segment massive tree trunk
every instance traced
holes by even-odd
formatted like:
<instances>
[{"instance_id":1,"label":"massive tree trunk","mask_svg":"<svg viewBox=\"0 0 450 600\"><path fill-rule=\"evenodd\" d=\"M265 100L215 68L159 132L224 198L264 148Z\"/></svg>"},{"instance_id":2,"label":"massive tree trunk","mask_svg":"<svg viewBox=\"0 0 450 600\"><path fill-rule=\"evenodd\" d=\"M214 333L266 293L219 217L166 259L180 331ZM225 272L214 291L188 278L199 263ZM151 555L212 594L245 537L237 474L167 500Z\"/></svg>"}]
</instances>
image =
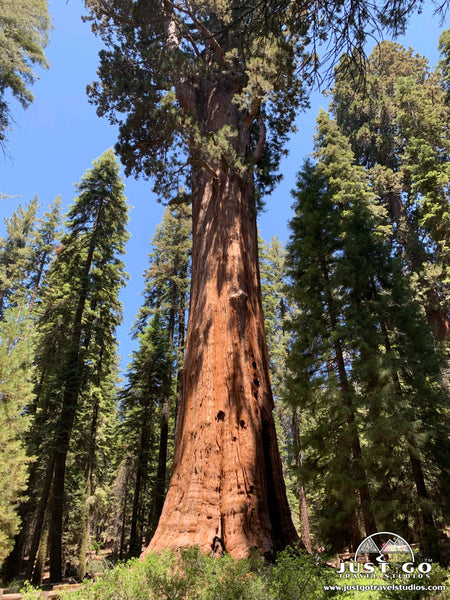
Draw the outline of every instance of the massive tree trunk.
<instances>
[{"instance_id":1,"label":"massive tree trunk","mask_svg":"<svg viewBox=\"0 0 450 600\"><path fill-rule=\"evenodd\" d=\"M183 379L183 390L172 477L158 527L147 551L196 545L206 552L227 552L236 558L247 556L253 547L267 555L297 541L298 537L292 522L286 494L272 413L273 403L270 384L259 278L256 217L253 180L250 174L238 173L234 166L227 168L219 157L215 163L193 169L193 261L189 317ZM211 132L218 132L223 125L230 124L238 131L235 150L242 157L248 152L249 126L232 102L234 90L226 85L199 91L197 97L202 98L203 126Z\"/></svg>"}]
</instances>

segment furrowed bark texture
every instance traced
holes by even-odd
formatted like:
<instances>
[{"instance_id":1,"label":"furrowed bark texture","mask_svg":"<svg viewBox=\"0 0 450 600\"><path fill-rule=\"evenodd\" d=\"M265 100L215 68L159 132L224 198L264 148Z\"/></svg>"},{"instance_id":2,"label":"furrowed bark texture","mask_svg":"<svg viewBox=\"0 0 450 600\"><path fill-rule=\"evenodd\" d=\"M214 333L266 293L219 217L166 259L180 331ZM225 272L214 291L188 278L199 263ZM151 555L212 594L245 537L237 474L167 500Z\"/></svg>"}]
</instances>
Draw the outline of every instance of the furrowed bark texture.
<instances>
[{"instance_id":1,"label":"furrowed bark texture","mask_svg":"<svg viewBox=\"0 0 450 600\"><path fill-rule=\"evenodd\" d=\"M220 173L216 179L205 173L198 183L194 213L193 278L183 386L183 397L172 478L160 522L149 548L155 550L165 547L179 547L197 544L206 552L219 548L237 557L246 556L253 547L269 553L297 540L287 503L272 413L273 402L271 395L257 264L256 227L254 209L248 206L249 192L239 178Z\"/></svg>"},{"instance_id":2,"label":"furrowed bark texture","mask_svg":"<svg viewBox=\"0 0 450 600\"><path fill-rule=\"evenodd\" d=\"M256 217L253 180L250 176L242 176L218 163L213 166L216 176L208 169L193 169L193 262L189 318L183 378L183 390L172 477L157 530L146 551L197 545L205 552L226 552L237 558L247 556L253 547L268 555L299 539L290 517L272 413L273 405L269 376L258 264ZM204 114L210 115L209 129L216 131L236 113L231 101L233 90L229 90L224 109L223 96L210 94ZM239 154L244 155L248 141L248 129L235 120L234 125L239 133L236 143Z\"/></svg>"}]
</instances>

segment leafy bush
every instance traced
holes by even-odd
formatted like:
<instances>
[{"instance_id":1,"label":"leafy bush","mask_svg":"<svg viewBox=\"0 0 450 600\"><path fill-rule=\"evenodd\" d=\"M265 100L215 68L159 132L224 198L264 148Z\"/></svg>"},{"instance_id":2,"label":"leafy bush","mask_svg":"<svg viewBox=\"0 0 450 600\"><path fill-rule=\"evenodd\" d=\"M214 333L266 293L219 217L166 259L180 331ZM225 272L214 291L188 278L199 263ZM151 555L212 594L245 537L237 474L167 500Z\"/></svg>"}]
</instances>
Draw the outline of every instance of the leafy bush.
<instances>
[{"instance_id":1,"label":"leafy bush","mask_svg":"<svg viewBox=\"0 0 450 600\"><path fill-rule=\"evenodd\" d=\"M441 600L450 599L450 582L448 578L448 572L437 564L433 564L432 569L427 578L420 574L416 569L409 579L398 579L396 583L409 586L410 585L423 586L427 587L432 586L446 586L445 592L412 590L404 591L386 591L385 596L387 600L400 600L404 599L406 594L408 595L408 600L433 600L438 598Z\"/></svg>"},{"instance_id":2,"label":"leafy bush","mask_svg":"<svg viewBox=\"0 0 450 600\"><path fill-rule=\"evenodd\" d=\"M275 565L267 565L261 557L254 556L248 559L237 561L228 556L218 559L205 556L195 547L181 550L177 554L166 552L158 555L150 553L143 562L136 559L126 564L107 571L99 581L92 583L86 582L82 588L73 592L67 591L60 596L64 600L240 600L298 600L331 598L330 592L323 592L323 584L332 582L332 574L324 572L310 555L296 549L288 549L279 555Z\"/></svg>"},{"instance_id":3,"label":"leafy bush","mask_svg":"<svg viewBox=\"0 0 450 600\"><path fill-rule=\"evenodd\" d=\"M334 578L334 572L329 568L319 563L310 555L296 548L287 547L283 552L278 555L275 566L270 574L269 583L274 598L278 600L289 600L331 598L335 597L336 593L323 591L323 585L331 585L335 583Z\"/></svg>"},{"instance_id":4,"label":"leafy bush","mask_svg":"<svg viewBox=\"0 0 450 600\"><path fill-rule=\"evenodd\" d=\"M296 548L289 548L279 554L275 563L271 565L256 555L244 560L237 561L228 556L219 559L205 556L195 547L181 550L177 553L167 552L156 555L152 553L143 560L136 559L106 571L98 581L85 583L78 590L61 592L61 600L330 600L334 598L343 598L363 600L403 600L406 596L409 600L438 598L443 600L448 597L444 595L414 595L415 592L391 592L387 591L345 592L338 589L326 591L323 586L342 586L344 582L340 580L332 569L322 564L318 564L315 558ZM445 571L435 565L426 585L442 585L445 578ZM39 594L28 587L26 600L35 600ZM424 579L413 578L407 583L424 583ZM377 579L376 584L389 583Z\"/></svg>"}]
</instances>

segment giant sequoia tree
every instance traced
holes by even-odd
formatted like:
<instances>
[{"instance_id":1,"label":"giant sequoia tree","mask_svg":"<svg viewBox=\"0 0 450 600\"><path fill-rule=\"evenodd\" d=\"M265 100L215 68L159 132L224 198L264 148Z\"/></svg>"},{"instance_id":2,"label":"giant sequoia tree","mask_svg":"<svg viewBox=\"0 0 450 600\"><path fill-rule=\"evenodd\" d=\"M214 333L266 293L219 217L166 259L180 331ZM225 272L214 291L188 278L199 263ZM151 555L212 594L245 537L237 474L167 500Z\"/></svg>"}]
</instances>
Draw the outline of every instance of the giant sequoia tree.
<instances>
[{"instance_id":1,"label":"giant sequoia tree","mask_svg":"<svg viewBox=\"0 0 450 600\"><path fill-rule=\"evenodd\" d=\"M182 401L172 477L161 518L150 549L198 544L206 551L226 551L236 556L246 555L253 546L267 553L297 540L288 507L272 415L273 401L270 387L258 268L256 217L257 197L274 185L276 167L298 108L306 104L304 83L316 63L304 48L313 40L328 38L338 53L347 42L362 43L365 34L379 22L396 27L403 25L403 17L416 3L400 2L368 8L366 2L296 3L287 0L255 3L233 0L112 0L86 0L95 30L104 40L108 48L101 52L100 81L90 88L90 95L99 112L121 127L117 149L128 173L156 176L158 192L168 194L188 177L193 199L193 241L192 278Z\"/></svg>"}]
</instances>

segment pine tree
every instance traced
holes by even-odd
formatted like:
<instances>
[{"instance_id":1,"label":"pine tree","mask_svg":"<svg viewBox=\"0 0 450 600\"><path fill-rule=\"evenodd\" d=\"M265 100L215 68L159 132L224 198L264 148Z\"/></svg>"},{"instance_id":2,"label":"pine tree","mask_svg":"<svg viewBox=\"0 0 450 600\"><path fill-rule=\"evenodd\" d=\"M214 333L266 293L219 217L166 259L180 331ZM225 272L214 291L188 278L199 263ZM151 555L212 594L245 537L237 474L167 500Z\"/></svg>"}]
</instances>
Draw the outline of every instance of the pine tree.
<instances>
[{"instance_id":1,"label":"pine tree","mask_svg":"<svg viewBox=\"0 0 450 600\"><path fill-rule=\"evenodd\" d=\"M123 436L128 440L125 460L132 460L135 466L134 499L131 505L130 525L131 529L130 550L131 555L140 554L143 538L147 544L156 528L162 508L166 489L169 454L171 448L170 425L175 425L183 361L190 256L191 250L191 205L184 203L172 203L166 208L162 221L151 240L152 250L149 256L150 265L145 274L146 280L143 305L139 311L133 331L139 342L139 349L134 353L123 395L122 407L124 430ZM158 377L162 378L164 385L156 383Z\"/></svg>"},{"instance_id":2,"label":"pine tree","mask_svg":"<svg viewBox=\"0 0 450 600\"><path fill-rule=\"evenodd\" d=\"M24 108L28 107L33 100L33 95L28 87L37 77L33 65L38 65L42 68L47 68L48 64L44 53L44 49L48 42L48 34L51 28L51 21L48 11L48 5L46 0L17 0L13 2L2 0L0 6L0 145L5 139L12 120L7 99L8 94L12 94L21 103Z\"/></svg>"},{"instance_id":3,"label":"pine tree","mask_svg":"<svg viewBox=\"0 0 450 600\"><path fill-rule=\"evenodd\" d=\"M86 574L86 559L91 539L98 544L102 541L101 531L106 528L109 516L104 505L108 496L111 482L111 464L115 458L120 418L117 403L119 368L115 340L105 343L102 339L105 330L104 323L100 323L97 330L89 344L91 359L87 361L80 399L80 406L74 426L73 440L68 458L67 483L69 490L66 511L73 518L68 517L65 535L72 538L73 551L70 563L75 564L79 578L83 579ZM68 555L68 550L65 546L63 554Z\"/></svg>"},{"instance_id":4,"label":"pine tree","mask_svg":"<svg viewBox=\"0 0 450 600\"><path fill-rule=\"evenodd\" d=\"M24 210L21 205L13 215L5 220L7 233L7 237L1 240L0 265L0 318L7 307L9 297L14 294L21 295L25 295L25 283L28 273L32 251L31 241L36 223L36 216L38 208L38 201L36 197L32 202L26 205Z\"/></svg>"},{"instance_id":5,"label":"pine tree","mask_svg":"<svg viewBox=\"0 0 450 600\"><path fill-rule=\"evenodd\" d=\"M122 399L124 418L123 426L127 432L127 436L132 447L132 452L135 458L135 475L130 534L129 550L130 556L140 556L143 539L150 524L148 521L152 507L151 502L150 483L151 463L155 464L157 417L164 409L164 403L170 392L171 374L173 359L169 350L169 341L157 312L139 335L139 349L133 353L132 360L127 376L128 382L122 394ZM156 480L152 485L157 486Z\"/></svg>"},{"instance_id":6,"label":"pine tree","mask_svg":"<svg viewBox=\"0 0 450 600\"><path fill-rule=\"evenodd\" d=\"M19 505L24 499L27 481L27 467L32 458L27 453L25 439L30 423L26 410L33 400L33 369L32 365L33 349L32 325L28 316L26 307L19 303L8 308L0 322L0 566L13 548L14 538L20 527Z\"/></svg>"},{"instance_id":7,"label":"pine tree","mask_svg":"<svg viewBox=\"0 0 450 600\"><path fill-rule=\"evenodd\" d=\"M152 239L153 251L149 254L150 266L146 276L145 302L140 312L140 321L148 311L155 313L164 321L168 335L168 352L173 355L172 383L166 387L166 395L161 407L159 434L158 467L152 492L151 513L147 544L156 529L165 499L169 441L169 419L173 407L175 414L175 430L178 422L179 410L179 401L182 391L182 375L185 345L186 317L192 245L192 213L190 203L174 203L166 209L162 222ZM175 396L175 403L171 402Z\"/></svg>"},{"instance_id":8,"label":"pine tree","mask_svg":"<svg viewBox=\"0 0 450 600\"><path fill-rule=\"evenodd\" d=\"M30 243L32 250L29 260L29 270L28 280L26 286L28 290L29 304L29 311L32 312L43 282L46 271L53 258L54 258L61 226L61 198L57 197L53 203L49 206L49 210L38 220L32 234Z\"/></svg>"},{"instance_id":9,"label":"pine tree","mask_svg":"<svg viewBox=\"0 0 450 600\"><path fill-rule=\"evenodd\" d=\"M282 243L275 237L267 244L259 237L259 247L262 299L265 321L265 328L268 350L270 375L275 404L275 419L282 463L288 499L294 522L308 551L311 551L311 542L309 530L309 521L305 489L303 485L298 486L296 478L292 476L292 465L298 463L301 459L301 453L298 442L298 418L296 413L297 409L290 406L284 402L286 398L287 364L289 350L291 343L291 332L287 324L289 315L293 309L289 304L286 295L286 251Z\"/></svg>"},{"instance_id":10,"label":"pine tree","mask_svg":"<svg viewBox=\"0 0 450 600\"><path fill-rule=\"evenodd\" d=\"M440 359L419 306L413 297L410 279L403 275L401 261L393 255L391 245L386 243L386 213L370 191L364 168L356 166L347 140L325 113L319 115L316 148L317 165L307 164L299 178L297 192L297 214L292 223L293 234L289 248L290 273L293 280L292 294L300 309L294 321L296 337L291 354L291 398L298 397L303 410L306 433L304 442L309 442L306 471L320 467L323 487L321 534L339 548L346 542L355 544L361 533L348 540L351 520L358 525L358 512L362 512L366 535L375 530L375 518L378 525L395 521L403 503L408 504L415 521L408 526L421 532L422 547L431 556L438 557L436 528L428 500L427 486L438 482L428 468L433 462L433 439L445 444L445 437L437 422L446 404L440 379ZM418 506L411 503L398 477L399 469L416 488ZM352 490L358 490L358 503ZM445 468L441 458L439 469Z\"/></svg>"},{"instance_id":11,"label":"pine tree","mask_svg":"<svg viewBox=\"0 0 450 600\"><path fill-rule=\"evenodd\" d=\"M51 580L61 580L62 543L66 465L77 416L81 410L83 394L93 394L93 386L99 386L98 376L104 378L115 369L115 329L121 319L121 306L117 296L126 278L120 258L126 239L127 208L117 162L111 149L95 161L92 169L88 170L77 187L79 193L68 214L67 234L63 236L58 255L47 276L43 304L45 308L39 324L38 360L42 379L34 427L35 431L44 433L39 442L40 454L45 463L39 502L36 512L28 573L32 569L47 509L50 526L49 543Z\"/></svg>"},{"instance_id":12,"label":"pine tree","mask_svg":"<svg viewBox=\"0 0 450 600\"><path fill-rule=\"evenodd\" d=\"M355 428L355 391L347 375L345 348L340 331L342 302L335 288L336 256L343 251L339 233L339 215L327 190L326 178L308 162L298 180L298 207L291 226L294 232L289 247L289 264L293 285L292 296L299 310L293 321L295 336L290 355L290 369L292 374L291 393L302 409L302 420L307 431L313 431L313 436L304 435L302 446L308 448L305 462L316 465L316 471L321 480L324 501L317 513L320 519L319 532L336 548L357 544L361 537L359 517L363 502L367 502L367 481L362 460L360 437ZM370 531L375 530L370 507L365 506L366 525ZM353 477L344 476L350 465L353 469ZM317 481L310 482L310 487L316 490Z\"/></svg>"},{"instance_id":13,"label":"pine tree","mask_svg":"<svg viewBox=\"0 0 450 600\"><path fill-rule=\"evenodd\" d=\"M284 325L284 321L288 308L285 296L285 258L286 252L281 242L275 236L267 245L260 239L259 250L262 294L265 323L265 327L269 356L269 366L274 397L280 399L283 395L284 369L289 342L289 334Z\"/></svg>"},{"instance_id":14,"label":"pine tree","mask_svg":"<svg viewBox=\"0 0 450 600\"><path fill-rule=\"evenodd\" d=\"M448 231L448 189L450 147L447 142L446 132L449 126L450 110L445 101L445 94L439 72L431 73L426 59L392 42L383 42L377 46L368 60L365 86L355 84L355 73L344 68L338 70L333 93L333 110L338 123L351 141L354 153L359 163L369 168L376 193L380 195L387 210L394 240L404 254L405 265L414 276L417 292L438 339L446 339L449 328L448 254L445 241ZM343 59L341 68L349 62L348 57Z\"/></svg>"},{"instance_id":15,"label":"pine tree","mask_svg":"<svg viewBox=\"0 0 450 600\"><path fill-rule=\"evenodd\" d=\"M20 205L10 218L5 219L7 235L5 239L0 240L0 316L9 305L9 299L12 295L16 302L21 298L28 300L30 314L32 312L47 268L54 255L61 219L60 211L61 201L58 197L42 217L38 217L39 206L38 199L34 199L23 208Z\"/></svg>"}]
</instances>

